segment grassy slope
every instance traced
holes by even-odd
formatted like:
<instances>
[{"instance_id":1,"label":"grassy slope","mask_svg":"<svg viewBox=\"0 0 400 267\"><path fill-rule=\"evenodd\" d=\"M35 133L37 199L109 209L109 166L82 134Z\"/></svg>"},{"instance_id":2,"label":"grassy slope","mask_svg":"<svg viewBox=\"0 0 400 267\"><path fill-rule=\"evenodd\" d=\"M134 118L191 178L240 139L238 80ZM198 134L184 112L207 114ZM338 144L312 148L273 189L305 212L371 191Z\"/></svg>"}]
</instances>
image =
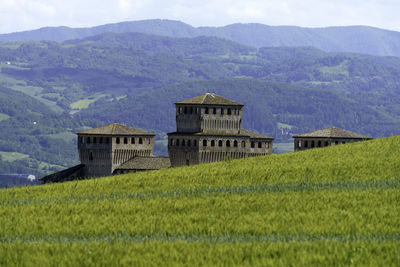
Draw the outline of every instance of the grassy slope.
<instances>
[{"instance_id":1,"label":"grassy slope","mask_svg":"<svg viewBox=\"0 0 400 267\"><path fill-rule=\"evenodd\" d=\"M288 265L324 265L329 264L396 265L400 260L400 136L309 151L239 160L98 179L24 188L14 188L0 191L0 264L74 265L109 265L126 264L147 265L168 264L196 265L203 264L226 265Z\"/></svg>"}]
</instances>

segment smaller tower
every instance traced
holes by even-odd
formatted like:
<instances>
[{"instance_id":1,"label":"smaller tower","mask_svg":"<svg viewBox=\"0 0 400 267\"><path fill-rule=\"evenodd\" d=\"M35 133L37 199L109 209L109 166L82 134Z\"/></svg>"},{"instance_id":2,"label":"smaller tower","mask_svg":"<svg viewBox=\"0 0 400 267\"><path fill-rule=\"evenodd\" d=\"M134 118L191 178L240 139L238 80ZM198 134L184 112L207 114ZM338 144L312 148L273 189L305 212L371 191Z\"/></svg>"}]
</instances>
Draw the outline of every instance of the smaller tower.
<instances>
[{"instance_id":1,"label":"smaller tower","mask_svg":"<svg viewBox=\"0 0 400 267\"><path fill-rule=\"evenodd\" d=\"M91 129L77 133L78 137L78 150L81 163L85 165L84 173L86 177L92 177L112 175L115 169L120 165L133 158L138 156L143 157L149 157L153 156L154 138L155 134L120 124L114 123L97 128Z\"/></svg>"}]
</instances>

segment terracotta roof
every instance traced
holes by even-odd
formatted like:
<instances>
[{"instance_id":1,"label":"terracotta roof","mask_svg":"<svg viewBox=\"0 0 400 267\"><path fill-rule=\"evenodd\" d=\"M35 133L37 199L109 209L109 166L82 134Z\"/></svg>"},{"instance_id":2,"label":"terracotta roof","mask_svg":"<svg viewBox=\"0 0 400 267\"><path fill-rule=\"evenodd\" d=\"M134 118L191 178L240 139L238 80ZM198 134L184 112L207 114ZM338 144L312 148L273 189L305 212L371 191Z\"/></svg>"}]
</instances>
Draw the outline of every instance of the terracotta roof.
<instances>
[{"instance_id":1,"label":"terracotta roof","mask_svg":"<svg viewBox=\"0 0 400 267\"><path fill-rule=\"evenodd\" d=\"M154 136L155 134L148 132L144 131L140 129L129 127L121 124L115 123L107 125L79 132L76 134L86 134L107 135L152 135Z\"/></svg>"},{"instance_id":2,"label":"terracotta roof","mask_svg":"<svg viewBox=\"0 0 400 267\"><path fill-rule=\"evenodd\" d=\"M218 105L239 106L243 106L243 104L227 99L212 93L208 93L188 99L174 103L177 104L190 104L209 105Z\"/></svg>"},{"instance_id":3,"label":"terracotta roof","mask_svg":"<svg viewBox=\"0 0 400 267\"><path fill-rule=\"evenodd\" d=\"M136 157L132 159L131 159L117 167L116 169L125 170L156 170L164 168L168 168L171 167L171 163L169 158L167 157Z\"/></svg>"},{"instance_id":4,"label":"terracotta roof","mask_svg":"<svg viewBox=\"0 0 400 267\"><path fill-rule=\"evenodd\" d=\"M362 139L372 139L372 137L367 136L352 132L342 129L335 127L329 127L331 128L327 128L306 133L293 136L294 138L299 137L312 137L331 138L341 138Z\"/></svg>"},{"instance_id":5,"label":"terracotta roof","mask_svg":"<svg viewBox=\"0 0 400 267\"><path fill-rule=\"evenodd\" d=\"M242 134L250 136L250 138L259 139L275 139L272 137L266 136L261 134L250 131L245 129L241 129L240 132Z\"/></svg>"}]
</instances>

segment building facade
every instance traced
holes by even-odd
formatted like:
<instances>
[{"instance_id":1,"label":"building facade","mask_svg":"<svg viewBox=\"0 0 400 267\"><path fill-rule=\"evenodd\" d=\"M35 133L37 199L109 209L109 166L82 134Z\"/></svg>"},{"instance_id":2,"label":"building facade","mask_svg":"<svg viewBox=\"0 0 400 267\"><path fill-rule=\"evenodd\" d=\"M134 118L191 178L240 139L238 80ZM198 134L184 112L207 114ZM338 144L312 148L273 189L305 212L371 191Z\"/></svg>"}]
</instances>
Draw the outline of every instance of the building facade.
<instances>
[{"instance_id":1,"label":"building facade","mask_svg":"<svg viewBox=\"0 0 400 267\"><path fill-rule=\"evenodd\" d=\"M114 123L115 124L106 125L101 127L88 130L77 133L78 137L78 150L81 163L85 165L85 172L88 177L104 176L113 174L115 169L122 164L135 157L149 157L153 156L154 138L155 134L120 124Z\"/></svg>"},{"instance_id":2,"label":"building facade","mask_svg":"<svg viewBox=\"0 0 400 267\"><path fill-rule=\"evenodd\" d=\"M77 143L81 164L59 172L41 178L42 182L56 182L91 177L110 176L108 175L147 170L152 170L170 167L170 163L168 158L163 158L153 157L154 138L155 134L120 124L115 123L96 128L83 131L77 133L78 142Z\"/></svg>"},{"instance_id":3,"label":"building facade","mask_svg":"<svg viewBox=\"0 0 400 267\"><path fill-rule=\"evenodd\" d=\"M332 127L310 132L293 136L294 140L294 151L300 151L314 148L330 146L349 143L350 142L355 142L374 139L371 137L367 136L345 130L335 127Z\"/></svg>"},{"instance_id":4,"label":"building facade","mask_svg":"<svg viewBox=\"0 0 400 267\"><path fill-rule=\"evenodd\" d=\"M228 159L232 159L271 154L272 152L273 138L242 129L242 113L243 105L234 101L212 94L207 93L203 95L175 103L176 107L176 119L177 131L168 134L168 152L172 166L190 165L213 162Z\"/></svg>"}]
</instances>

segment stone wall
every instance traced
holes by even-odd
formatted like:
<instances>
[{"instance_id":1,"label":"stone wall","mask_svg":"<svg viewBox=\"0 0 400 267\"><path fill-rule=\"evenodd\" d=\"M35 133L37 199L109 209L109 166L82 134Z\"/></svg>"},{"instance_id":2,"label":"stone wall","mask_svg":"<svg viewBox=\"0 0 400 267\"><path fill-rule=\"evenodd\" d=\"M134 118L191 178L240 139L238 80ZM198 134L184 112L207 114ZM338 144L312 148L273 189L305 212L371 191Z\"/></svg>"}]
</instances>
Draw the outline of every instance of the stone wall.
<instances>
[{"instance_id":1,"label":"stone wall","mask_svg":"<svg viewBox=\"0 0 400 267\"><path fill-rule=\"evenodd\" d=\"M195 135L169 134L168 151L171 162L171 166L194 165L194 164L207 163L230 159L234 159L271 154L272 152L272 140L258 139L251 139L247 136L232 136L210 135Z\"/></svg>"},{"instance_id":2,"label":"stone wall","mask_svg":"<svg viewBox=\"0 0 400 267\"><path fill-rule=\"evenodd\" d=\"M119 165L136 156L152 156L153 152L154 138L153 136L114 136L88 135L78 135L78 149L81 163L85 165L85 176L90 177L107 176L112 174L113 172Z\"/></svg>"},{"instance_id":3,"label":"stone wall","mask_svg":"<svg viewBox=\"0 0 400 267\"><path fill-rule=\"evenodd\" d=\"M363 139L335 138L294 138L294 151L300 151L314 148L332 146L343 144L345 144L351 142L363 141Z\"/></svg>"}]
</instances>

